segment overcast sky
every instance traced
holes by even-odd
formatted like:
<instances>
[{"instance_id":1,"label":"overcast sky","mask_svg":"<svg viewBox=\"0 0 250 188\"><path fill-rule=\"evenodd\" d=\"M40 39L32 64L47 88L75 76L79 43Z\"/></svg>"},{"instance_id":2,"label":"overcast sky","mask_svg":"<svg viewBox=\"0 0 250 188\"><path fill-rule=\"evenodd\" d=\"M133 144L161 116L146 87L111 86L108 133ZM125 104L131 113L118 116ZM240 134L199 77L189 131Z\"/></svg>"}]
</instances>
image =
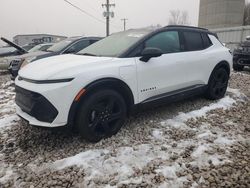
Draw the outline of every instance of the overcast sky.
<instances>
[{"instance_id":1,"label":"overcast sky","mask_svg":"<svg viewBox=\"0 0 250 188\"><path fill-rule=\"evenodd\" d=\"M77 36L81 35L90 36L105 36L105 20L102 15L104 10L101 5L101 4L106 2L106 0L68 0L94 16L103 22L98 21L82 13L78 10L72 7L63 0L0 0L0 35L10 39L17 34L29 34L44 33L69 36ZM110 0L111 2L116 4L116 7L111 9L115 12L115 18L111 20L111 32L119 31L123 29L123 24L121 20L123 18L128 18L127 24L128 28L134 28L143 27L151 25L161 24L163 26L168 24L169 15L169 11L178 9L186 11L189 13L189 20L192 25L198 25L199 0L120 0Z\"/></svg>"}]
</instances>

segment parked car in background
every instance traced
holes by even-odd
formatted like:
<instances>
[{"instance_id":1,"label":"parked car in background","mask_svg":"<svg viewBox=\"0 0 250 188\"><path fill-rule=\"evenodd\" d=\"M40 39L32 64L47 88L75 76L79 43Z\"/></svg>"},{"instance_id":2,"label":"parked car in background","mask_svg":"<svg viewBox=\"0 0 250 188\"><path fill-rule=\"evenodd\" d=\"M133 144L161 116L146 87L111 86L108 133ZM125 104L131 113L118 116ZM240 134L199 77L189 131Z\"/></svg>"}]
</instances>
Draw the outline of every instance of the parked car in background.
<instances>
[{"instance_id":1,"label":"parked car in background","mask_svg":"<svg viewBox=\"0 0 250 188\"><path fill-rule=\"evenodd\" d=\"M8 66L9 66L11 57L17 56L28 53L29 52L25 49L6 39L2 37L1 40L5 42L9 45L11 46L6 48L8 49L7 50L1 49L2 53L0 53L0 70L7 70Z\"/></svg>"},{"instance_id":2,"label":"parked car in background","mask_svg":"<svg viewBox=\"0 0 250 188\"><path fill-rule=\"evenodd\" d=\"M205 29L185 26L169 26L153 31L149 29L131 30L114 34L84 49L75 55L71 54L42 59L30 64L19 71L19 77L15 80L17 111L18 115L25 119L32 125L47 127L73 126L83 138L95 142L103 138L109 137L117 133L122 126L127 115L139 106L168 102L172 102L187 97L203 94L209 99L215 100L224 97L228 85L228 81L232 64L232 56L228 49L221 44L216 35Z\"/></svg>"},{"instance_id":3,"label":"parked car in background","mask_svg":"<svg viewBox=\"0 0 250 188\"><path fill-rule=\"evenodd\" d=\"M6 47L1 47L0 50L0 58L8 56L17 55L18 55L18 51L19 52L16 48L8 46L4 46Z\"/></svg>"},{"instance_id":4,"label":"parked car in background","mask_svg":"<svg viewBox=\"0 0 250 188\"><path fill-rule=\"evenodd\" d=\"M243 70L245 66L250 66L250 36L248 36L244 42L240 43L236 49L234 50L233 55L233 69L236 71L241 71Z\"/></svg>"},{"instance_id":5,"label":"parked car in background","mask_svg":"<svg viewBox=\"0 0 250 188\"><path fill-rule=\"evenodd\" d=\"M16 45L13 43L14 45L12 46L16 48L16 50L20 50L20 49L24 52L26 52L23 55L9 56L1 59L1 63L0 64L2 65L2 69L6 69L5 70L9 69L11 62L16 59L22 56L28 56L33 55L33 53L37 54L37 52L41 53L43 51L48 50L46 49L50 47L54 44L50 43L46 44L40 44L33 47L32 46L34 45L27 45L23 47L20 47ZM29 48L32 47L31 49ZM28 51L26 50L29 49ZM27 49L24 49L25 48Z\"/></svg>"},{"instance_id":6,"label":"parked car in background","mask_svg":"<svg viewBox=\"0 0 250 188\"><path fill-rule=\"evenodd\" d=\"M101 39L100 37L72 37L55 44L49 48L44 52L38 52L26 54L18 57L11 61L9 68L9 72L11 73L13 80L18 74L18 72L20 68L36 60L45 58L58 55L65 54L74 54L94 43Z\"/></svg>"},{"instance_id":7,"label":"parked car in background","mask_svg":"<svg viewBox=\"0 0 250 188\"><path fill-rule=\"evenodd\" d=\"M7 47L7 51L6 49L2 49L2 54L0 51L0 70L7 70L10 64L11 60L16 58L17 57L21 55L26 54L31 52L30 50L36 46L35 44L29 44L22 46L20 46L10 41L9 40L2 37L1 40L8 44L11 47ZM34 49L33 50L33 51L38 50L38 48Z\"/></svg>"},{"instance_id":8,"label":"parked car in background","mask_svg":"<svg viewBox=\"0 0 250 188\"><path fill-rule=\"evenodd\" d=\"M5 49L4 52L1 53L0 51L0 57L5 57L12 56L21 55L29 52L28 51L30 48L27 46L23 47L25 48L19 46L16 44L12 42L5 38L1 37L1 40L8 44L9 46L6 51Z\"/></svg>"},{"instance_id":9,"label":"parked car in background","mask_svg":"<svg viewBox=\"0 0 250 188\"><path fill-rule=\"evenodd\" d=\"M13 70L15 71L15 67L13 68L13 65L15 65L15 63L19 64L18 58L27 57L32 57L38 55L39 55L46 52L48 48L49 48L55 44L53 43L47 43L43 44L40 44L35 46L28 51L28 53L24 54L25 55L10 57L6 58L8 66L8 72L9 70L10 74L13 74Z\"/></svg>"}]
</instances>

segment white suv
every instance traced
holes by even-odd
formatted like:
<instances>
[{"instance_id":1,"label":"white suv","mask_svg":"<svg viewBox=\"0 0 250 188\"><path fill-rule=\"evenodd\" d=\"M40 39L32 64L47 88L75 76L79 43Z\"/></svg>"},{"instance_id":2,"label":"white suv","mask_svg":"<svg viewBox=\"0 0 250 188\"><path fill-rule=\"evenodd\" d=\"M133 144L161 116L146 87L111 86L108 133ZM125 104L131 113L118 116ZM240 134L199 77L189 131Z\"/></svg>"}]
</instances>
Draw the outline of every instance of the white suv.
<instances>
[{"instance_id":1,"label":"white suv","mask_svg":"<svg viewBox=\"0 0 250 188\"><path fill-rule=\"evenodd\" d=\"M216 35L205 29L182 26L168 26L157 30L144 29L130 30L114 34L86 48L75 55L63 55L39 60L23 68L16 80L16 93L17 113L32 125L47 127L74 126L85 139L94 142L117 133L123 124L127 115L137 107L147 104L169 102L203 93L208 99L221 99L225 94L232 65L232 57L228 49L219 42Z\"/></svg>"}]
</instances>

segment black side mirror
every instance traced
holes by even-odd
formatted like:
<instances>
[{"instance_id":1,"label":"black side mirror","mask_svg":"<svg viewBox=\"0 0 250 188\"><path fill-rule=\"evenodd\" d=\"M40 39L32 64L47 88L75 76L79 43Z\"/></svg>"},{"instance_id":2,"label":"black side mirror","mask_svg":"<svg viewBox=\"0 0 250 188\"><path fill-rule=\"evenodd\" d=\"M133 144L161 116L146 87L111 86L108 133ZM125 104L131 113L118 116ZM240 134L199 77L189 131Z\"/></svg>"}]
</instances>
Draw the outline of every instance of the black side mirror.
<instances>
[{"instance_id":1,"label":"black side mirror","mask_svg":"<svg viewBox=\"0 0 250 188\"><path fill-rule=\"evenodd\" d=\"M143 56L139 59L144 62L148 62L151 58L158 57L160 57L163 53L161 49L157 48L146 48L142 51L141 55Z\"/></svg>"}]
</instances>

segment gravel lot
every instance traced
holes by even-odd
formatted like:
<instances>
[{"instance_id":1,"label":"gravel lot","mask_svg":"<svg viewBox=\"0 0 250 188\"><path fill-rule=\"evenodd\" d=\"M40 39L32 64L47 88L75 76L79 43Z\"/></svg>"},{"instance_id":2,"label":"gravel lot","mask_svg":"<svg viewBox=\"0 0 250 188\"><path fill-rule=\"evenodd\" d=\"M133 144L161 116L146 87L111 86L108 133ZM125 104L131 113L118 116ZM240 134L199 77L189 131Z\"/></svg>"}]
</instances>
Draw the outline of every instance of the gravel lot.
<instances>
[{"instance_id":1,"label":"gravel lot","mask_svg":"<svg viewBox=\"0 0 250 188\"><path fill-rule=\"evenodd\" d=\"M142 112L130 118L120 132L115 136L95 144L87 143L76 135L58 130L47 130L29 126L15 115L14 92L13 82L9 81L9 76L0 71L0 187L108 187L213 187L249 187L250 183L250 104L248 100L250 96L250 78L249 69L244 72L231 74L230 87L225 98L218 101L209 101L200 97L153 109Z\"/></svg>"}]
</instances>

